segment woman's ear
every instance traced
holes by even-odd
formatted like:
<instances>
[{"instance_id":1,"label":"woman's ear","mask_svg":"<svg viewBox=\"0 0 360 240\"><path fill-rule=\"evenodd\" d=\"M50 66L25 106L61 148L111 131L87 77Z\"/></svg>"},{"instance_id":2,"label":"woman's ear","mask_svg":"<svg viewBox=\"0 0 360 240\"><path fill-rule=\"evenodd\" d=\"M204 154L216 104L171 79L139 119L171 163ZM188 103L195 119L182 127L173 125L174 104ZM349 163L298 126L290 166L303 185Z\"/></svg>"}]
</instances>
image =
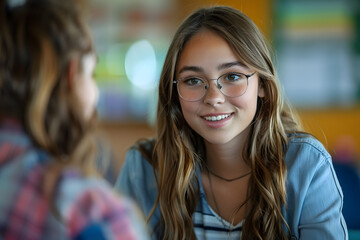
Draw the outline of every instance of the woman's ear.
<instances>
[{"instance_id":1,"label":"woman's ear","mask_svg":"<svg viewBox=\"0 0 360 240\"><path fill-rule=\"evenodd\" d=\"M67 69L67 80L68 88L71 89L73 88L74 81L75 81L78 75L79 69L79 62L77 58L72 58L69 63Z\"/></svg>"}]
</instances>

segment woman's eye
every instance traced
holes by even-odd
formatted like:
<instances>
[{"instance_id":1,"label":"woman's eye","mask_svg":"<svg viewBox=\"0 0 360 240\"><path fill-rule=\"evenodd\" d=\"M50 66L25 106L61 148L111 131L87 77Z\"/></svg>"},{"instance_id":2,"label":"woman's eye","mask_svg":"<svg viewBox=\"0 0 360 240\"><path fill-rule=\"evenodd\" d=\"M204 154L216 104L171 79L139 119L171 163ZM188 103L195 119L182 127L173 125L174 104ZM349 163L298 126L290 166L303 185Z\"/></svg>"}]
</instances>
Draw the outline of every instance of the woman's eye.
<instances>
[{"instance_id":1,"label":"woman's eye","mask_svg":"<svg viewBox=\"0 0 360 240\"><path fill-rule=\"evenodd\" d=\"M225 80L228 81L232 82L242 80L243 78L241 74L237 74L231 73L232 74L228 74L225 76Z\"/></svg>"},{"instance_id":2,"label":"woman's eye","mask_svg":"<svg viewBox=\"0 0 360 240\"><path fill-rule=\"evenodd\" d=\"M189 86L193 86L200 85L203 83L203 80L198 78L192 77L194 78L189 78L184 80L184 83Z\"/></svg>"}]
</instances>

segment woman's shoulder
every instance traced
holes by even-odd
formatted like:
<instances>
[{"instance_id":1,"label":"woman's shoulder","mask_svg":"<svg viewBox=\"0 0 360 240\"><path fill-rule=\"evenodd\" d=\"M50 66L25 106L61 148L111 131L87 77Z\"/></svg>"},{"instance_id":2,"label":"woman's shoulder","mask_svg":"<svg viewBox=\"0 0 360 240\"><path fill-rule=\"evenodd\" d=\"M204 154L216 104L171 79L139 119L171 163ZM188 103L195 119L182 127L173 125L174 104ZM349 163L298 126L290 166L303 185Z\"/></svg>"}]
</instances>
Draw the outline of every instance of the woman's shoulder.
<instances>
[{"instance_id":1,"label":"woman's shoulder","mask_svg":"<svg viewBox=\"0 0 360 240\"><path fill-rule=\"evenodd\" d=\"M329 236L329 239L343 239L346 234L345 225L341 213L343 195L332 164L332 160L331 156L321 142L314 137L308 134L295 134L289 137L288 145L286 154L287 178L286 184L287 188L287 205L286 218L292 232L298 237L299 234L315 239L319 239L323 236ZM309 227L301 227L303 226L311 226Z\"/></svg>"},{"instance_id":2,"label":"woman's shoulder","mask_svg":"<svg viewBox=\"0 0 360 240\"><path fill-rule=\"evenodd\" d=\"M312 135L304 133L298 133L289 135L288 136L288 142L286 156L287 161L290 161L296 159L296 157L301 157L302 159L306 159L310 161L314 160L317 164L323 161L327 161L331 160L331 156L322 143Z\"/></svg>"},{"instance_id":3,"label":"woman's shoulder","mask_svg":"<svg viewBox=\"0 0 360 240\"><path fill-rule=\"evenodd\" d=\"M155 143L155 139L145 139L139 141L134 145L127 151L125 160L124 167L129 168L127 167L139 169L150 169L154 168L152 166L154 161L153 156L153 151Z\"/></svg>"},{"instance_id":4,"label":"woman's shoulder","mask_svg":"<svg viewBox=\"0 0 360 240\"><path fill-rule=\"evenodd\" d=\"M292 178L296 181L302 178L301 180L310 179L320 171L327 169L332 170L332 160L331 156L322 143L313 136L309 134L302 134L294 134L289 136L285 159L287 167L288 175L288 181Z\"/></svg>"},{"instance_id":5,"label":"woman's shoulder","mask_svg":"<svg viewBox=\"0 0 360 240\"><path fill-rule=\"evenodd\" d=\"M288 182L296 184L301 183L305 185L310 182L324 174L335 177L335 175L332 164L332 160L331 156L322 143L313 136L309 134L297 134L289 136L288 145L285 158L287 168Z\"/></svg>"},{"instance_id":6,"label":"woman's shoulder","mask_svg":"<svg viewBox=\"0 0 360 240\"><path fill-rule=\"evenodd\" d=\"M136 201L145 215L148 216L152 208L158 193L154 167L149 161L149 157L152 157L153 141L149 140L141 142L130 148L126 155L125 163L122 168L115 184L115 188L124 195L129 197Z\"/></svg>"}]
</instances>

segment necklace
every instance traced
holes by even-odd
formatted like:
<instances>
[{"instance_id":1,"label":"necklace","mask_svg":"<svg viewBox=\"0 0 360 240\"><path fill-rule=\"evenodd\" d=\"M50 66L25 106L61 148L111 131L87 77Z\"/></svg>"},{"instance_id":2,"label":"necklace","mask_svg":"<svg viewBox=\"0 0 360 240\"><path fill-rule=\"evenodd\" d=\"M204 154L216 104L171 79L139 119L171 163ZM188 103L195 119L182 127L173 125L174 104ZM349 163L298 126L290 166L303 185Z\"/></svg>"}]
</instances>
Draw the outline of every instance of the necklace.
<instances>
[{"instance_id":1,"label":"necklace","mask_svg":"<svg viewBox=\"0 0 360 240\"><path fill-rule=\"evenodd\" d=\"M211 178L210 173L217 177L226 181L229 181L229 180L221 178L223 177L218 176L210 171L206 165L207 173L209 181L211 195L215 205L215 209L216 211L219 215L219 219L226 230L227 228L228 230L228 239L230 239L230 236L233 230L234 225L233 227L234 218L232 218L231 223L228 227L220 215L219 207L218 206L213 189L212 182ZM239 179L248 175L252 172L250 170L250 172L243 175L232 180L230 178L230 181L232 181ZM245 205L248 200L248 198L238 207L238 211L239 210Z\"/></svg>"},{"instance_id":2,"label":"necklace","mask_svg":"<svg viewBox=\"0 0 360 240\"><path fill-rule=\"evenodd\" d=\"M246 176L251 174L251 171L249 171L249 172L234 178L228 179L230 178L225 178L221 176L218 175L209 169L207 165L205 165L206 168L208 172L209 173L214 176L227 182L231 182L242 178Z\"/></svg>"},{"instance_id":3,"label":"necklace","mask_svg":"<svg viewBox=\"0 0 360 240\"><path fill-rule=\"evenodd\" d=\"M212 197L213 200L215 205L216 211L219 215L219 219L224 227L225 229L229 229L228 232L228 240L230 237L230 235L233 229L233 224L230 224L230 226L227 226L227 225L224 221L220 215L219 209L217 203L213 189L212 184L212 182L209 169L206 166L207 170L207 173L209 181L210 189Z\"/></svg>"}]
</instances>

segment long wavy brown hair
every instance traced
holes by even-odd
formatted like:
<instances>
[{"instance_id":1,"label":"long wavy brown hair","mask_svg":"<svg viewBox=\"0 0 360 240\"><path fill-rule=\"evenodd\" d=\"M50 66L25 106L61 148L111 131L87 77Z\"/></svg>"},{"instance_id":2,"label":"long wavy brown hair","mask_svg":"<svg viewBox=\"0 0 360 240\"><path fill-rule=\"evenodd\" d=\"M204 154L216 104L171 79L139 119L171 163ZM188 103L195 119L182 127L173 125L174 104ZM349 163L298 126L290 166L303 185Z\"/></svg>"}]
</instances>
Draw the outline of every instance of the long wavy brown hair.
<instances>
[{"instance_id":1,"label":"long wavy brown hair","mask_svg":"<svg viewBox=\"0 0 360 240\"><path fill-rule=\"evenodd\" d=\"M158 195L153 210L148 218L148 222L158 205L161 212L161 218L159 224L164 239L196 239L193 226L192 216L199 197L199 183L195 172L196 166L203 166L204 146L203 139L190 128L183 117L176 88L173 84L179 57L189 39L203 29L211 30L226 40L233 50L245 65L253 69L258 73L261 85L265 93L265 97L258 99L257 111L251 127L251 131L242 156L253 171L249 184L250 208L245 219L242 230L242 239L288 239L290 235L288 226L281 211L286 207L286 165L284 159L288 139L287 134L301 131L300 125L290 106L285 102L280 90L270 51L262 34L252 20L241 12L229 7L217 6L197 10L184 20L176 32L168 51L160 78L156 130L156 138L153 145L153 150L147 155L155 170L158 188ZM140 143L139 147L142 152L146 153L145 146Z\"/></svg>"},{"instance_id":2,"label":"long wavy brown hair","mask_svg":"<svg viewBox=\"0 0 360 240\"><path fill-rule=\"evenodd\" d=\"M64 168L75 167L85 175L97 175L94 160L96 154L94 140L91 132L93 121L85 120L81 113L81 106L78 106L76 97L70 89L68 77L68 68L71 60L76 58L80 62L83 56L94 52L93 44L87 27L84 22L84 15L80 10L81 4L72 0L29 0L19 6L9 7L5 1L1 1L1 8L0 25L1 29L0 48L0 116L11 116L20 120L24 126L25 130L30 136L38 147L45 150L54 159L53 164L49 166L44 183L45 191L49 196L57 179ZM83 71L80 63L79 71Z\"/></svg>"}]
</instances>

